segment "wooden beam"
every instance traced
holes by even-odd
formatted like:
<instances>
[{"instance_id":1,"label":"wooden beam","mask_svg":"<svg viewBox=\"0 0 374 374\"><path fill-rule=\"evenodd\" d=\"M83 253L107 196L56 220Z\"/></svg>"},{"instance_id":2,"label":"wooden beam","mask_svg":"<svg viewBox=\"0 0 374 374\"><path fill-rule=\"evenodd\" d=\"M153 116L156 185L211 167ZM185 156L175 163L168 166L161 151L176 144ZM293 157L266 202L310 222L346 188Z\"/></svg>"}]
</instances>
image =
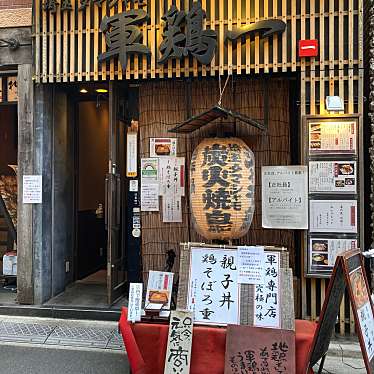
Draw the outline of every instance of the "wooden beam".
<instances>
[{"instance_id":1,"label":"wooden beam","mask_svg":"<svg viewBox=\"0 0 374 374\"><path fill-rule=\"evenodd\" d=\"M33 240L33 227L32 204L22 204L23 184L22 186L23 175L33 174L33 117L34 107L33 94L32 67L31 63L18 66L18 170L18 228L17 249L18 275L17 279L18 293L18 302L22 304L33 304L34 299L33 288L33 248L32 244Z\"/></svg>"}]
</instances>

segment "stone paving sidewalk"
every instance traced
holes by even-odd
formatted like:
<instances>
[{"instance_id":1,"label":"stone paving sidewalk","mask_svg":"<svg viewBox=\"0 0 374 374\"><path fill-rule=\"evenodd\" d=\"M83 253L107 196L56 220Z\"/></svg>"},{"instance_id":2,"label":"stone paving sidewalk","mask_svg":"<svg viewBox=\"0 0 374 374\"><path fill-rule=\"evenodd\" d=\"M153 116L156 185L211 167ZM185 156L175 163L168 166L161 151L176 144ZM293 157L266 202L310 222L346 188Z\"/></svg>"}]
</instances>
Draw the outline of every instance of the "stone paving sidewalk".
<instances>
[{"instance_id":1,"label":"stone paving sidewalk","mask_svg":"<svg viewBox=\"0 0 374 374\"><path fill-rule=\"evenodd\" d=\"M49 319L39 318L30 318L2 316L0 320L0 344L3 342L28 343L46 345L72 346L86 348L94 348L112 350L124 350L123 340L121 336L118 332L117 323L113 322L66 320Z\"/></svg>"}]
</instances>

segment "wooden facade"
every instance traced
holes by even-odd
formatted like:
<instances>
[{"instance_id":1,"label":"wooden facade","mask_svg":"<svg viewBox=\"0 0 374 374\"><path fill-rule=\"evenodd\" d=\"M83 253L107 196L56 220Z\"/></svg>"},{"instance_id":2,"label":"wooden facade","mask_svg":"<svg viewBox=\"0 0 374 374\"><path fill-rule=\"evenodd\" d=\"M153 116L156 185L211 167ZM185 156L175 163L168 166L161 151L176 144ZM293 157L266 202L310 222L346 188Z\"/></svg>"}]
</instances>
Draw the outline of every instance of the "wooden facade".
<instances>
[{"instance_id":1,"label":"wooden facade","mask_svg":"<svg viewBox=\"0 0 374 374\"><path fill-rule=\"evenodd\" d=\"M43 9L44 0L35 0L34 15L34 74L36 83L78 82L90 81L171 79L175 78L216 77L229 74L247 76L266 74L293 74L299 79L300 95L300 120L305 115L326 114L324 97L328 95L337 95L344 98L346 114L363 114L363 0L201 0L202 6L206 11L204 26L217 32L217 49L212 62L204 67L188 56L180 60L170 60L163 65L157 64L160 57L159 46L162 40L163 25L161 18L173 3L181 10L189 10L193 1L177 0L148 0L143 8L149 15L148 23L141 27L143 42L151 51L151 56L130 56L126 71L122 71L121 65L116 58L107 63L99 64L98 55L106 50L105 40L99 28L100 22L105 14L112 15L125 11L122 2L110 9L106 2L100 7L92 2L84 9L80 11L80 0L71 0L72 10L62 10L58 4L55 14ZM225 42L225 32L263 19L278 19L287 23L286 32L263 39L258 35L234 42ZM308 279L301 276L302 313L304 318L317 319L324 298L328 280L322 279ZM299 39L316 39L320 42L318 57L301 59L297 56ZM340 312L340 333L354 332L354 318L348 302L343 301ZM138 8L141 4L129 2L127 8Z\"/></svg>"}]
</instances>

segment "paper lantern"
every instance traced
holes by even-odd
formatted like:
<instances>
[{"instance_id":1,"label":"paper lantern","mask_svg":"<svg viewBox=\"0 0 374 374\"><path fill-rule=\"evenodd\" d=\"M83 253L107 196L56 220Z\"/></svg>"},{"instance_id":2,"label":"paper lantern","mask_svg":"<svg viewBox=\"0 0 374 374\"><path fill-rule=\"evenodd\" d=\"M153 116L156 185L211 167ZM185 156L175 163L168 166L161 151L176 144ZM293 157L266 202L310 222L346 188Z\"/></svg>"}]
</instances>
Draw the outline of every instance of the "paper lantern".
<instances>
[{"instance_id":1,"label":"paper lantern","mask_svg":"<svg viewBox=\"0 0 374 374\"><path fill-rule=\"evenodd\" d=\"M210 138L202 141L197 147L192 155L190 171L190 195L192 219L198 233L207 239L215 239L226 240L239 238L247 233L252 221L255 204L254 196L255 182L255 162L253 153L241 139L235 138Z\"/></svg>"}]
</instances>

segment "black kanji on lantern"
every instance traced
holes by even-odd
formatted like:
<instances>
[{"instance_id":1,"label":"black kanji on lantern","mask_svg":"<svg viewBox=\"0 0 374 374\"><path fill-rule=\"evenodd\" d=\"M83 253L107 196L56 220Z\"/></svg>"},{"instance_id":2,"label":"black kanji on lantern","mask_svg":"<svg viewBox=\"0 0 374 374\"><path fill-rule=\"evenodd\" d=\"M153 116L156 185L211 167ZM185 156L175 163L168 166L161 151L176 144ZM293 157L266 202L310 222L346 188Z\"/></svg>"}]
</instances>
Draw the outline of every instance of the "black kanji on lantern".
<instances>
[{"instance_id":1,"label":"black kanji on lantern","mask_svg":"<svg viewBox=\"0 0 374 374\"><path fill-rule=\"evenodd\" d=\"M194 2L192 8L187 14L183 11L179 11L175 5L172 5L167 12L162 18L165 22L163 34L163 40L160 46L160 52L162 56L158 61L161 65L169 59L176 58L180 59L189 55L189 54L196 58L202 64L209 64L212 60L217 43L216 38L217 36L215 30L203 30L203 21L206 16L206 14L199 2ZM186 31L185 35L182 31L183 24L185 24Z\"/></svg>"},{"instance_id":2,"label":"black kanji on lantern","mask_svg":"<svg viewBox=\"0 0 374 374\"><path fill-rule=\"evenodd\" d=\"M105 35L106 43L108 47L108 51L100 54L98 58L99 62L105 61L113 57L118 57L124 71L125 69L126 71L128 54L149 54L150 50L144 45L140 43L142 39L142 34L137 25L144 23L149 18L146 12L140 9L134 9L109 17L105 16L101 22L100 29Z\"/></svg>"}]
</instances>

